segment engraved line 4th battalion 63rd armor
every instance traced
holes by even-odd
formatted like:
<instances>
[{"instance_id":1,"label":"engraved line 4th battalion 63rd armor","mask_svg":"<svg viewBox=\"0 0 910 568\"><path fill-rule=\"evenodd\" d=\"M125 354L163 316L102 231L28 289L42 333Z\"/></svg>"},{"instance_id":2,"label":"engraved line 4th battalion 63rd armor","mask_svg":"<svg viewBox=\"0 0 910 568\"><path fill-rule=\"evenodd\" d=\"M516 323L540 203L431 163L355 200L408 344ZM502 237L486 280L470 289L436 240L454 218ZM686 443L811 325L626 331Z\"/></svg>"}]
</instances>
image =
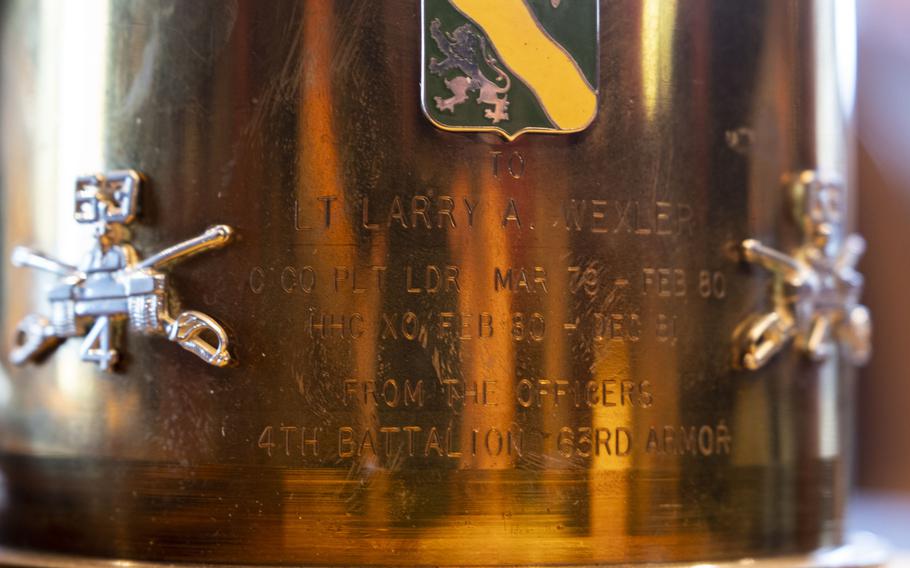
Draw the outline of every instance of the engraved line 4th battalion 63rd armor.
<instances>
[{"instance_id":1,"label":"engraved line 4th battalion 63rd armor","mask_svg":"<svg viewBox=\"0 0 910 568\"><path fill-rule=\"evenodd\" d=\"M863 278L854 268L865 249L865 240L857 234L844 235L844 188L840 182L822 178L814 171L803 171L789 185L791 202L803 241L790 255L769 247L754 239L747 239L742 244L743 257L747 262L759 264L776 275L774 310L753 320L744 330L741 364L746 369L755 370L763 366L792 340L814 361L822 361L834 355L838 343L847 360L855 364L864 364L870 356L871 326L868 309L858 301L862 292Z\"/></svg>"},{"instance_id":2,"label":"engraved line 4th battalion 63rd armor","mask_svg":"<svg viewBox=\"0 0 910 568\"><path fill-rule=\"evenodd\" d=\"M163 335L211 365L222 367L230 362L227 334L221 325L209 316L197 311L183 311L173 318L170 313L167 277L159 269L198 253L223 246L231 239L232 229L225 225L212 226L201 235L170 247L144 260L140 259L134 247L125 241L127 234L125 226L135 219L142 178L136 171L124 170L101 175L81 177L76 181L74 217L78 223L94 224L95 245L78 267L71 266L24 247L14 249L12 260L14 265L32 267L59 275L63 280L47 294L52 308L50 319L38 314L28 315L19 323L10 359L16 365L41 359L67 338L85 335L80 351L82 360L97 363L101 369L110 371L118 361L117 334L120 322L127 319L132 330L148 335Z\"/></svg>"}]
</instances>

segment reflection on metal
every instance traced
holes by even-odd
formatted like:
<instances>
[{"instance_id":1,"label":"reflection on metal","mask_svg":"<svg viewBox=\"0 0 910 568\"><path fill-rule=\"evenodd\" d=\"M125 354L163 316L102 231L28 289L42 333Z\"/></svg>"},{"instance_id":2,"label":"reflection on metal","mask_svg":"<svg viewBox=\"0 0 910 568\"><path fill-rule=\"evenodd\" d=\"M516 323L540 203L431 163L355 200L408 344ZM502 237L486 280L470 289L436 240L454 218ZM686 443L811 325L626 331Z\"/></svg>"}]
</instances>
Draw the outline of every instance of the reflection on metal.
<instances>
[{"instance_id":1,"label":"reflection on metal","mask_svg":"<svg viewBox=\"0 0 910 568\"><path fill-rule=\"evenodd\" d=\"M642 100L647 118L654 121L661 101L666 95L672 83L674 50L674 34L676 30L677 4L675 0L645 0L641 4L641 41L640 52Z\"/></svg>"},{"instance_id":2,"label":"reflection on metal","mask_svg":"<svg viewBox=\"0 0 910 568\"><path fill-rule=\"evenodd\" d=\"M752 322L745 330L741 364L746 369L755 370L763 366L792 340L814 361L823 361L834 355L838 344L847 360L854 364L864 364L870 355L871 324L868 309L859 303L864 278L854 269L865 248L865 240L857 234L844 235L844 206L845 192L842 183L821 178L813 171L803 171L790 184L794 208L803 238L802 244L790 255L773 249L754 239L747 239L742 244L743 257L748 262L761 265L779 278L775 288L775 309Z\"/></svg>"},{"instance_id":3,"label":"reflection on metal","mask_svg":"<svg viewBox=\"0 0 910 568\"><path fill-rule=\"evenodd\" d=\"M167 278L158 269L197 253L224 246L231 237L232 229L224 225L210 227L201 235L168 248L144 260L140 260L134 248L125 242L126 226L135 219L141 178L137 171L128 170L78 178L76 183L74 216L77 222L95 225L96 244L78 267L70 266L41 253L22 247L15 248L12 257L13 265L30 267L60 275L63 281L47 294L51 305L51 318L35 314L28 315L18 324L10 359L17 366L40 359L67 338L86 335L80 351L84 361L97 363L101 369L110 371L120 358L116 340L120 322L127 319L132 330L145 334L162 334L210 364L221 368L230 362L227 333L214 319L195 311L186 311L173 318L169 311Z\"/></svg>"}]
</instances>

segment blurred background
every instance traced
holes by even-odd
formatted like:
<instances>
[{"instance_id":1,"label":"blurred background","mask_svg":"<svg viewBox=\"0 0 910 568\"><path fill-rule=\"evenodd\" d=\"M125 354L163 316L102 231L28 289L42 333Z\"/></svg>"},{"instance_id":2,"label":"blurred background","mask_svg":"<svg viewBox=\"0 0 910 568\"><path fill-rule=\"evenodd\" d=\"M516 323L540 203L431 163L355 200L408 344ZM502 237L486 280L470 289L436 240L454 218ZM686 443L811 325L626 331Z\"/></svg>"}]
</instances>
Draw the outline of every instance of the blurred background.
<instances>
[{"instance_id":1,"label":"blurred background","mask_svg":"<svg viewBox=\"0 0 910 568\"><path fill-rule=\"evenodd\" d=\"M858 0L859 56L857 97L859 229L870 245L860 268L867 277L865 303L874 313L874 354L871 363L862 371L857 386L857 454L856 487L850 521L853 530L869 530L884 536L901 549L910 551L910 332L903 326L910 321L910 156L910 3L906 0Z\"/></svg>"}]
</instances>

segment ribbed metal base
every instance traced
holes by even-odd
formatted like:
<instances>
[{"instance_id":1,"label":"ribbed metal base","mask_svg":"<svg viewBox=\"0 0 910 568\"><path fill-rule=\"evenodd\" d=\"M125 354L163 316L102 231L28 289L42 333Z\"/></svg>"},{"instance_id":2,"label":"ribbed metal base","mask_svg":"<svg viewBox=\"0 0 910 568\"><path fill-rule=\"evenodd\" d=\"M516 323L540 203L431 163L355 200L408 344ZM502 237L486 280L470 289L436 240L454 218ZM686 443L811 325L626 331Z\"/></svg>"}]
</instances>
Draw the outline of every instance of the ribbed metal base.
<instances>
[{"instance_id":1,"label":"ribbed metal base","mask_svg":"<svg viewBox=\"0 0 910 568\"><path fill-rule=\"evenodd\" d=\"M732 568L736 567L773 568L861 568L884 567L888 565L890 555L888 546L881 538L869 533L852 534L844 546L831 549L824 549L808 555L774 557L770 558L745 558L735 561L662 564L648 564L657 568ZM224 566L216 564L162 563L113 559L107 559L62 555L32 551L26 551L0 547L0 566L31 568L164 568L168 567L181 568L195 568ZM239 565L231 565L231 568L245 568ZM641 566L641 564L629 564L623 566Z\"/></svg>"}]
</instances>

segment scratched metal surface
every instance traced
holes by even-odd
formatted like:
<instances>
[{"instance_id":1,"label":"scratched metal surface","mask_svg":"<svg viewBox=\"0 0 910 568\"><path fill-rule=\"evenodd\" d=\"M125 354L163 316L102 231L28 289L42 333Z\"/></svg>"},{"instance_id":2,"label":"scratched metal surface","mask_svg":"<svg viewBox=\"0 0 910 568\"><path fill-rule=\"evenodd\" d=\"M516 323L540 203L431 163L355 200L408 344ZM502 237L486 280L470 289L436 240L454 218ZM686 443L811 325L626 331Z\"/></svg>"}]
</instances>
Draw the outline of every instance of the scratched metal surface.
<instances>
[{"instance_id":1,"label":"scratched metal surface","mask_svg":"<svg viewBox=\"0 0 910 568\"><path fill-rule=\"evenodd\" d=\"M233 225L239 237L230 246L178 266L170 274L181 300L211 314L229 330L236 366L214 370L163 339L128 335L119 371L105 374L80 361L73 339L40 366L7 366L0 373L0 545L21 549L134 560L261 564L572 564L699 561L801 553L840 543L849 464L849 373L834 364L813 368L790 350L754 374L732 368L731 336L748 315L770 309L769 276L738 261L733 249L746 237L786 246L792 239L778 182L782 173L813 166L850 176L849 102L841 107L829 2L602 1L599 113L590 129L568 136L526 135L509 144L495 135L438 131L420 112L419 7L417 1L115 2L9 2L3 9L0 243L5 259L16 244L34 244L65 258L78 258L91 240L71 219L72 182L78 174L132 166L148 175L132 243L148 254L218 222ZM4 263L0 267L3 337L30 311L46 309L43 292L54 280ZM496 290L494 272L512 267L514 289ZM693 428L707 441L687 446L683 433ZM578 224L565 215L584 200Z\"/></svg>"}]
</instances>

